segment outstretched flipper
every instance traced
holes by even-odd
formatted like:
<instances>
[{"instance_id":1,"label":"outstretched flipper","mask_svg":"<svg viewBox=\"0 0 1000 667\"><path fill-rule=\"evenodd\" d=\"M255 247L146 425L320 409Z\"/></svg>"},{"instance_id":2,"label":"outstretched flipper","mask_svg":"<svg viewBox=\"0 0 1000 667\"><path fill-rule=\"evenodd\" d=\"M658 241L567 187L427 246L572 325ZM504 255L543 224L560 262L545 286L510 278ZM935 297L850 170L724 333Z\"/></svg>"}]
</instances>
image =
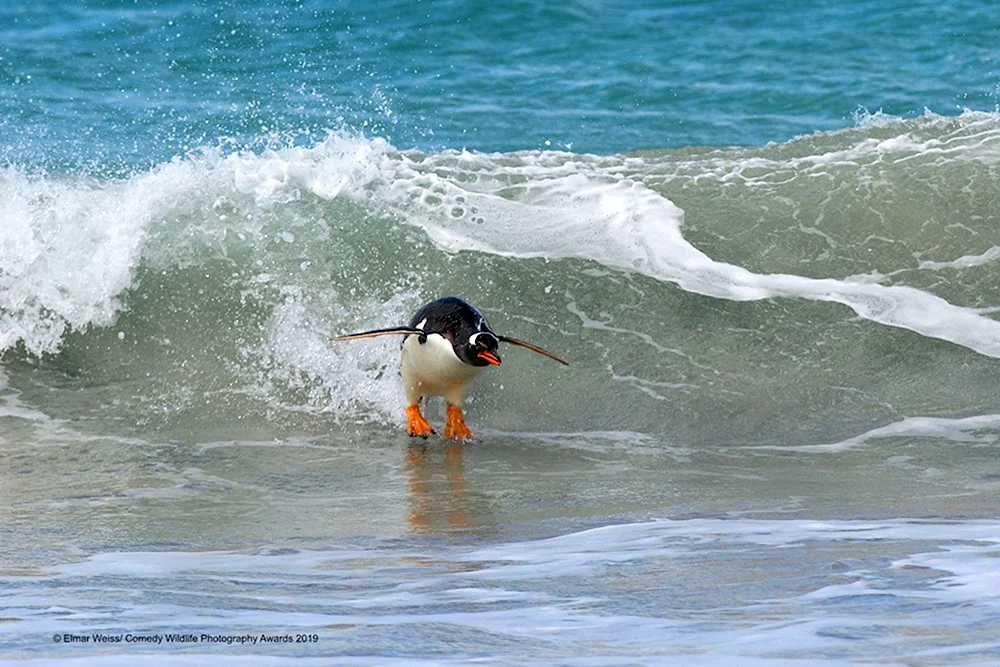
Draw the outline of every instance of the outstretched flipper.
<instances>
[{"instance_id":1,"label":"outstretched flipper","mask_svg":"<svg viewBox=\"0 0 1000 667\"><path fill-rule=\"evenodd\" d=\"M569 365L569 363L563 359L547 351L542 348L518 339L500 335L497 336L500 341L527 348L539 354L554 360L564 365Z\"/></svg>"},{"instance_id":2,"label":"outstretched flipper","mask_svg":"<svg viewBox=\"0 0 1000 667\"><path fill-rule=\"evenodd\" d=\"M412 327L391 327L393 328L379 329L334 337L330 340L337 341L342 341L381 336L384 335L409 335L413 334L422 335L427 335L423 330Z\"/></svg>"},{"instance_id":3,"label":"outstretched flipper","mask_svg":"<svg viewBox=\"0 0 1000 667\"><path fill-rule=\"evenodd\" d=\"M424 338L428 332L422 329L405 326L372 330L334 337L330 340L337 341L344 341L388 335L418 335ZM540 347L512 337L501 335L496 335L498 340L504 342L523 347L554 360L561 364L569 366L569 362ZM421 338L421 343L425 339Z\"/></svg>"}]
</instances>

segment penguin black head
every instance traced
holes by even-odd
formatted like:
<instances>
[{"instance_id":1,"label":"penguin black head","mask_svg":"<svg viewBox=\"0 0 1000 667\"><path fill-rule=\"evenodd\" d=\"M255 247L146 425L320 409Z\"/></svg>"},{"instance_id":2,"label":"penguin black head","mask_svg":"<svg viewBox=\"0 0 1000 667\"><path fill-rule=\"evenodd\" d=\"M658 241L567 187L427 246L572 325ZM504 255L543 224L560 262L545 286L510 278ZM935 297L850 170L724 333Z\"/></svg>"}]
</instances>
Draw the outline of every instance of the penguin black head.
<instances>
[{"instance_id":1,"label":"penguin black head","mask_svg":"<svg viewBox=\"0 0 1000 667\"><path fill-rule=\"evenodd\" d=\"M501 365L501 360L498 354L499 338L489 328L479 330L472 330L469 336L464 341L460 338L452 342L457 357L464 362L473 366Z\"/></svg>"},{"instance_id":2,"label":"penguin black head","mask_svg":"<svg viewBox=\"0 0 1000 667\"><path fill-rule=\"evenodd\" d=\"M457 357L464 363L479 367L502 364L498 352L499 338L490 328L484 316L472 305L457 297L446 297L427 304L412 317L411 326L429 334L438 333L450 342Z\"/></svg>"}]
</instances>

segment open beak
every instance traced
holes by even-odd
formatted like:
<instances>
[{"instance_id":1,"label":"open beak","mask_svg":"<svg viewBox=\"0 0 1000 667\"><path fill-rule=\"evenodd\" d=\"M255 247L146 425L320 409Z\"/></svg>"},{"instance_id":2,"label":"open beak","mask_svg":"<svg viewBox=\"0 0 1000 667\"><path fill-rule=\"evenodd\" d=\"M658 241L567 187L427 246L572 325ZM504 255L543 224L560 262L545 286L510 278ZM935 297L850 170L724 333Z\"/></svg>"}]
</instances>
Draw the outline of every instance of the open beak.
<instances>
[{"instance_id":1,"label":"open beak","mask_svg":"<svg viewBox=\"0 0 1000 667\"><path fill-rule=\"evenodd\" d=\"M477 357L487 362L492 365L500 366L501 362L500 358L495 354L487 350L483 350L477 353Z\"/></svg>"}]
</instances>

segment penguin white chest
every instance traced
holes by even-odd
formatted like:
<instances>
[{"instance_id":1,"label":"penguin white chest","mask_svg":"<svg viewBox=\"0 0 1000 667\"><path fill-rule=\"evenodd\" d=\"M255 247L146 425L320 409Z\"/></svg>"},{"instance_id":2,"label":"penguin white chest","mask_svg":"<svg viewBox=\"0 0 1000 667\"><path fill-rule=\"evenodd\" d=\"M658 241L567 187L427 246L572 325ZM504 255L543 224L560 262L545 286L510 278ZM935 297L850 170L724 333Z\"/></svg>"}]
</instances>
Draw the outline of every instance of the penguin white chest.
<instances>
[{"instance_id":1,"label":"penguin white chest","mask_svg":"<svg viewBox=\"0 0 1000 667\"><path fill-rule=\"evenodd\" d=\"M461 407L469 383L483 371L485 367L472 366L461 361L455 353L451 343L441 335L432 333L427 335L424 343L420 343L418 335L409 335L403 343L401 369L404 388L410 405L416 404L421 396L443 396L447 402Z\"/></svg>"}]
</instances>

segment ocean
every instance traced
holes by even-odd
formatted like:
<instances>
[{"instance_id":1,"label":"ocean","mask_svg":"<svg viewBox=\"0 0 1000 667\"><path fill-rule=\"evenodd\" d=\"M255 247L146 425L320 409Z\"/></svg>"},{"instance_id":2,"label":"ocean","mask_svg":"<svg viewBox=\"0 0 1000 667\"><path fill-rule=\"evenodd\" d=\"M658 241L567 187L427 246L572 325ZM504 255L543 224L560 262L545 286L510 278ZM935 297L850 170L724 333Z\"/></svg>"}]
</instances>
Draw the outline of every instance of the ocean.
<instances>
[{"instance_id":1,"label":"ocean","mask_svg":"<svg viewBox=\"0 0 1000 667\"><path fill-rule=\"evenodd\" d=\"M216 2L7 0L0 16L0 661L21 665L695 665L1000 665L1000 182L1000 14L993 3L968 0L772 2L570 0L566 2L223 0ZM405 324L423 303L456 294L479 306L497 332L538 344L570 361L568 368L514 346L476 382L465 408L473 442L406 436L398 337L332 342L337 334ZM445 408L432 399L424 412L440 432Z\"/></svg>"}]
</instances>

